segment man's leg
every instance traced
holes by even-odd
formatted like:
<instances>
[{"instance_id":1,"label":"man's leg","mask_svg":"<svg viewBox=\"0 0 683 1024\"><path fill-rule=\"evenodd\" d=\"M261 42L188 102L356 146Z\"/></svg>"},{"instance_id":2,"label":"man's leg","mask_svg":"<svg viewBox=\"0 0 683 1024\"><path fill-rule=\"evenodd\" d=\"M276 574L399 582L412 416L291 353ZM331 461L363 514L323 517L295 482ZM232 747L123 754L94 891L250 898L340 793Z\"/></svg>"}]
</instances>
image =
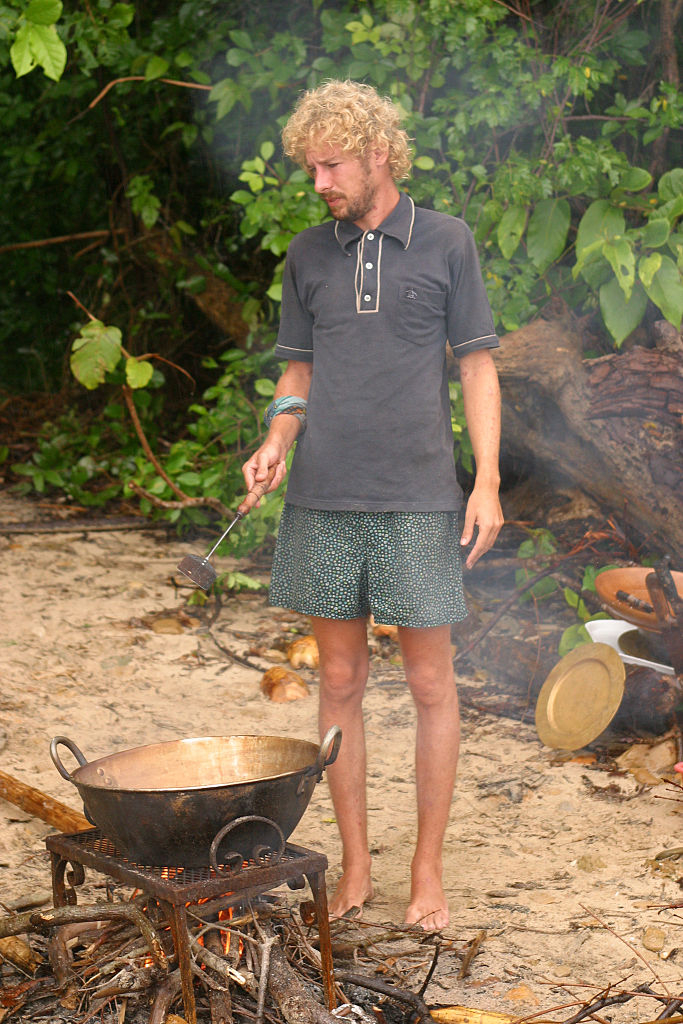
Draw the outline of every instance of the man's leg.
<instances>
[{"instance_id":1,"label":"man's leg","mask_svg":"<svg viewBox=\"0 0 683 1024\"><path fill-rule=\"evenodd\" d=\"M427 930L443 929L449 922L448 905L442 882L442 848L450 810L459 749L459 708L453 670L449 625L423 629L398 627L406 677L417 708L416 768L418 831L416 847L411 866L411 901L406 913L406 924L418 923Z\"/></svg>"},{"instance_id":2,"label":"man's leg","mask_svg":"<svg viewBox=\"0 0 683 1024\"><path fill-rule=\"evenodd\" d=\"M331 916L340 916L354 906L361 907L372 895L371 873L367 834L366 793L366 757L362 702L368 675L367 625L365 619L333 620L313 617L311 621L320 656L320 688L319 721L321 737L333 725L341 726L342 740L337 761L326 771L342 842L342 877L329 905Z\"/></svg>"}]
</instances>

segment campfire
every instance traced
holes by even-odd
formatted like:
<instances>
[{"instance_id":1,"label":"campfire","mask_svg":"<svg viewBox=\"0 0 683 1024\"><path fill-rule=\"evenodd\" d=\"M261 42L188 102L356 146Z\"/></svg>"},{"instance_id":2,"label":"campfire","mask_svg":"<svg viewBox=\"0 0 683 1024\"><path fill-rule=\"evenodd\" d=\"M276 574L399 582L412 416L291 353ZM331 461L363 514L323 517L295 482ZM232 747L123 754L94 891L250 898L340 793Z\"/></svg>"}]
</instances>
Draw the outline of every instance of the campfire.
<instances>
[{"instance_id":1,"label":"campfire","mask_svg":"<svg viewBox=\"0 0 683 1024\"><path fill-rule=\"evenodd\" d=\"M188 1024L228 1024L236 1019L304 1024L321 1024L346 1015L385 1024L410 1018L428 1020L430 1015L420 993L361 974L343 973L344 980L369 992L369 1011L353 1003L334 975L325 883L326 856L288 843L283 850L263 853L259 859L220 867L141 866L120 855L113 843L95 827L74 833L49 835L45 841L51 857L54 907L43 911L28 911L0 920L0 954L18 975L0 988L0 1019L71 1021L83 1024L88 1020ZM77 889L85 883L85 867L106 877L107 901L79 906ZM293 907L290 899L273 891L286 882L291 890L305 889L307 880L313 898ZM418 934L412 944L423 960L424 935ZM395 937L404 944L409 930L397 929ZM440 951L438 944L431 960L430 977ZM31 943L17 937L30 932ZM171 1012L176 1003L184 1016Z\"/></svg>"},{"instance_id":2,"label":"campfire","mask_svg":"<svg viewBox=\"0 0 683 1024\"><path fill-rule=\"evenodd\" d=\"M133 848L152 850L151 864L121 848L117 838L51 797L0 773L0 795L65 831L44 839L50 855L53 908L14 914L0 920L0 956L18 976L0 981L0 1019L66 1021L83 1024L88 1020L170 1022L228 1024L237 1018L295 1024L321 1024L347 1012L351 1004L334 972L325 878L327 857L286 840L293 826L280 804L291 803L290 818L298 820L322 771L336 755L341 733L332 729L318 750L314 745L265 737L179 742L128 751L88 763L75 745L61 737L52 742L52 757L61 774L75 784L94 815L115 810L114 828ZM192 773L196 745L212 752L216 777L203 798L234 810L241 798L268 797L281 822L254 814L231 818L201 855L194 841L194 823L178 838L172 827L183 821L182 803L195 794ZM384 984L362 974L345 977L389 1002L368 1019L391 1024L391 1000L426 1021L430 1016L421 996L402 985ZM272 767L256 782L240 767L237 783L225 771L227 744ZM157 825L153 841L139 838L138 800L153 791L166 818ZM79 904L79 892L86 880L86 870L105 878L107 901ZM134 788L130 782L141 764L155 780L157 789ZM70 776L56 752L57 744L67 745L80 765ZM277 889L286 885L292 892L307 888L313 896L295 908ZM187 791L164 787L163 782L175 778L178 762ZM166 864L158 864L165 828L168 832ZM418 952L426 938L417 928ZM117 813L123 802L130 821ZM398 940L405 940L405 929L396 929Z\"/></svg>"}]
</instances>

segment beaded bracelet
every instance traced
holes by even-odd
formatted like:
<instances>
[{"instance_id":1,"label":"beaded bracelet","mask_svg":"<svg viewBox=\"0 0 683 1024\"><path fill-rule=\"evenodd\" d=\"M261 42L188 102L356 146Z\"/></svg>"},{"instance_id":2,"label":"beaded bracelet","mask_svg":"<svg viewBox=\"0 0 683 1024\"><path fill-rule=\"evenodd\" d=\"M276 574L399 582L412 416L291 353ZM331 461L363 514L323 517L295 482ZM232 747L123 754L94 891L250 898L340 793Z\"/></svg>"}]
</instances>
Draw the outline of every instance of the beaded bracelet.
<instances>
[{"instance_id":1,"label":"beaded bracelet","mask_svg":"<svg viewBox=\"0 0 683 1024\"><path fill-rule=\"evenodd\" d=\"M267 429L269 428L274 417L281 414L288 414L296 416L301 425L300 436L306 428L306 418L307 404L306 400L297 396L280 396L270 403L264 413L263 420Z\"/></svg>"}]
</instances>

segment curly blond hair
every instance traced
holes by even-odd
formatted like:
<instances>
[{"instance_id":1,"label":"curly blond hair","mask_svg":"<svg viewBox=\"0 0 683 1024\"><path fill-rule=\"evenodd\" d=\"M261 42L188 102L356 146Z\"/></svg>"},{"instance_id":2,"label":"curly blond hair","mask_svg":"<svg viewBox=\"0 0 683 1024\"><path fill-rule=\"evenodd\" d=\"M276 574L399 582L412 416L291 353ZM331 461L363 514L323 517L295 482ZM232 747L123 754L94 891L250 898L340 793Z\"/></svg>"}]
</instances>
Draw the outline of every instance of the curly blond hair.
<instances>
[{"instance_id":1,"label":"curly blond hair","mask_svg":"<svg viewBox=\"0 0 683 1024\"><path fill-rule=\"evenodd\" d=\"M388 150L388 165L395 182L409 176L411 167L408 135L400 126L401 110L388 98L381 97L372 86L351 81L330 80L316 89L305 92L300 98L282 133L282 140L285 153L301 166L306 167L306 152L314 147L329 145L362 158L373 149Z\"/></svg>"}]
</instances>

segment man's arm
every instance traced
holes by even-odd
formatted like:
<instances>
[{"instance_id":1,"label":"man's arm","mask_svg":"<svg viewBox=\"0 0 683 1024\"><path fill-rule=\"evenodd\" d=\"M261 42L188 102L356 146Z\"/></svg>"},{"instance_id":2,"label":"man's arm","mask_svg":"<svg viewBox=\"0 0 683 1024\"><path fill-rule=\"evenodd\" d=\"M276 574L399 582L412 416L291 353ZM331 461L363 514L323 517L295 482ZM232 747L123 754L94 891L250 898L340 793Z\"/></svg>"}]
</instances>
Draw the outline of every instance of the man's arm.
<instances>
[{"instance_id":1,"label":"man's arm","mask_svg":"<svg viewBox=\"0 0 683 1024\"><path fill-rule=\"evenodd\" d=\"M285 457L299 435L301 424L295 415L282 413L273 418L266 440L242 467L247 489L251 490L256 482L265 480L269 470L273 465L278 466L268 491L273 491L278 487L286 474ZM289 361L276 386L275 398L290 395L304 399L308 397L313 367L313 362Z\"/></svg>"},{"instance_id":2,"label":"man's arm","mask_svg":"<svg viewBox=\"0 0 683 1024\"><path fill-rule=\"evenodd\" d=\"M500 484L499 457L501 411L500 391L497 373L490 349L481 349L460 357L460 375L466 420L476 463L476 473L474 487L467 504L461 543L464 547L471 542L476 527L478 531L476 542L465 562L466 568L471 569L479 558L492 547L503 523L503 516L498 493Z\"/></svg>"}]
</instances>

